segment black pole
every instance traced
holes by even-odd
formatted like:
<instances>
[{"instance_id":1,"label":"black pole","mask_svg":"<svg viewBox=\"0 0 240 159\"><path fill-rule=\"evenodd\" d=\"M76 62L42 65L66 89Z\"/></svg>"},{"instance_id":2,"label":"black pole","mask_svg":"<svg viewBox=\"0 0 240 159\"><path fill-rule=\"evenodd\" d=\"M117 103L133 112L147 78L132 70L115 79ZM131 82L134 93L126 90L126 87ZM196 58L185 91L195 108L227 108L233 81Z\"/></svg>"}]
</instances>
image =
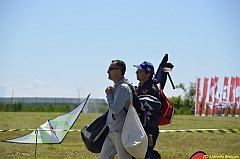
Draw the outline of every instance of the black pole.
<instances>
[{"instance_id":1,"label":"black pole","mask_svg":"<svg viewBox=\"0 0 240 159\"><path fill-rule=\"evenodd\" d=\"M168 71L167 74L170 80L171 84L173 88L174 90L175 88L175 87L171 77Z\"/></svg>"},{"instance_id":2,"label":"black pole","mask_svg":"<svg viewBox=\"0 0 240 159\"><path fill-rule=\"evenodd\" d=\"M35 159L36 159L36 155L37 145L38 134L38 130L35 130L36 135L36 139L35 150Z\"/></svg>"}]
</instances>

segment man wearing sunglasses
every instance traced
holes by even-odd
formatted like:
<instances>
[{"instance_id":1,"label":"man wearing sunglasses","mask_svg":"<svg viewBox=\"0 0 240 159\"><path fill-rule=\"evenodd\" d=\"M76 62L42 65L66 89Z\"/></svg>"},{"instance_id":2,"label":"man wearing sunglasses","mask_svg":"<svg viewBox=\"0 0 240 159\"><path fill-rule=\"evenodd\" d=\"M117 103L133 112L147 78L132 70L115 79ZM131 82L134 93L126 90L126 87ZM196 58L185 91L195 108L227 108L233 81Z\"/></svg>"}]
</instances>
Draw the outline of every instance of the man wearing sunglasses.
<instances>
[{"instance_id":1,"label":"man wearing sunglasses","mask_svg":"<svg viewBox=\"0 0 240 159\"><path fill-rule=\"evenodd\" d=\"M109 107L109 110L107 118L107 124L109 128L109 133L104 141L102 149L100 153L100 159L113 159L116 154L118 155L118 159L132 159L131 155L127 152L123 146L122 140L121 139L121 135L124 123L126 116L126 112L128 109L130 103L130 99L129 98L131 93L128 86L125 82L125 80L124 75L126 70L126 66L124 62L120 60L112 60L112 62L109 67L107 72L108 74L108 79L113 81L114 85L115 86L108 86L105 91Z\"/></svg>"},{"instance_id":2,"label":"man wearing sunglasses","mask_svg":"<svg viewBox=\"0 0 240 159\"><path fill-rule=\"evenodd\" d=\"M138 81L139 79L139 84L137 88L137 92L138 96L143 95L150 95L157 98L157 100L161 102L162 104L162 98L161 98L159 90L157 86L153 80L154 70L154 66L149 62L145 61L139 65L132 65L137 68L136 74L137 78ZM146 112L147 110L146 114L152 114L149 116L147 116L146 123L143 123L143 126L147 135L148 135L148 149L145 158L155 158L153 159L161 158L159 153L157 151L153 150L155 146L158 135L159 135L158 120L161 114L161 103L158 108L150 113L145 107Z\"/></svg>"}]
</instances>

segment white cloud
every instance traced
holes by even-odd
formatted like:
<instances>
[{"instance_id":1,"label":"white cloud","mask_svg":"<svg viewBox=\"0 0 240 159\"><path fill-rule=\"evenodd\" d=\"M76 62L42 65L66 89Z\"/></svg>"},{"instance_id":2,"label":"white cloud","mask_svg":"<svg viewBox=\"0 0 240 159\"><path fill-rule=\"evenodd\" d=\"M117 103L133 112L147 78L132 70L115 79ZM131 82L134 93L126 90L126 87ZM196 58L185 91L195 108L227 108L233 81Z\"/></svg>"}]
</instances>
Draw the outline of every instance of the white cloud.
<instances>
[{"instance_id":1,"label":"white cloud","mask_svg":"<svg viewBox=\"0 0 240 159\"><path fill-rule=\"evenodd\" d=\"M24 88L28 89L33 88L34 89L38 88L38 87L43 85L47 83L50 83L45 81L46 82L44 82L38 79L34 79L32 82L25 85L24 84Z\"/></svg>"},{"instance_id":2,"label":"white cloud","mask_svg":"<svg viewBox=\"0 0 240 159\"><path fill-rule=\"evenodd\" d=\"M6 87L9 86L5 83L0 83L0 87Z\"/></svg>"},{"instance_id":3,"label":"white cloud","mask_svg":"<svg viewBox=\"0 0 240 159\"><path fill-rule=\"evenodd\" d=\"M6 92L6 90L8 86L6 83L0 83L0 97L5 96Z\"/></svg>"}]
</instances>

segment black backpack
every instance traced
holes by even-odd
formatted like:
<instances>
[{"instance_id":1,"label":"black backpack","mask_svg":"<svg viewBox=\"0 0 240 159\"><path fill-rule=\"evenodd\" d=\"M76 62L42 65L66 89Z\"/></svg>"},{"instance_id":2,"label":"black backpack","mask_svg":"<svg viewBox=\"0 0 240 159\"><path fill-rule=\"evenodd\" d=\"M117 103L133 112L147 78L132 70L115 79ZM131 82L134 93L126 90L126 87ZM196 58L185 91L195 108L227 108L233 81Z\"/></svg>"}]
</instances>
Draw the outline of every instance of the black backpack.
<instances>
[{"instance_id":1,"label":"black backpack","mask_svg":"<svg viewBox=\"0 0 240 159\"><path fill-rule=\"evenodd\" d=\"M96 153L100 153L102 148L102 146L109 131L109 129L107 125L106 126L106 121L108 113L108 111L107 111L90 124L85 126L81 129L81 136L84 143L87 148L90 152Z\"/></svg>"}]
</instances>

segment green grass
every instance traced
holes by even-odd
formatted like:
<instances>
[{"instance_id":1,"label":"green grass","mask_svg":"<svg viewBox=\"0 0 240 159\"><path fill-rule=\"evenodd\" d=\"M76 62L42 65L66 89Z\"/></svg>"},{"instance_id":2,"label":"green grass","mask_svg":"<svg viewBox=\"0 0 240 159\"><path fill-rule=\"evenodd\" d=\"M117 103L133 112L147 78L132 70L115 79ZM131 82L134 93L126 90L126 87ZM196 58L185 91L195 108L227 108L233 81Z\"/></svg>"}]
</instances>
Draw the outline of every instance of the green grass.
<instances>
[{"instance_id":1,"label":"green grass","mask_svg":"<svg viewBox=\"0 0 240 159\"><path fill-rule=\"evenodd\" d=\"M174 133L160 133L155 149L161 153L163 159L188 159L195 151L202 150L211 155L240 155L239 146L240 148L240 133L228 133L224 134L216 133L188 133L184 132L180 133L172 132ZM37 157L42 159L47 158L69 158L91 159L98 158L99 154L93 154L86 149L79 132L70 132L61 144L37 144ZM240 118L232 117L202 117L175 115L173 122L169 125L160 127L160 129L205 129L212 129L216 128L225 129L240 129ZM17 113L11 112L0 112L0 129L19 129L36 128L47 120L55 117L62 113L37 113L21 112ZM8 159L9 158L19 158L30 159L34 158L35 144L19 144L0 142L0 158ZM90 123L100 115L96 113L82 113L74 125L72 129L80 129L85 125ZM14 132L0 132L0 140L16 138L31 132L29 131L18 131Z\"/></svg>"}]
</instances>

